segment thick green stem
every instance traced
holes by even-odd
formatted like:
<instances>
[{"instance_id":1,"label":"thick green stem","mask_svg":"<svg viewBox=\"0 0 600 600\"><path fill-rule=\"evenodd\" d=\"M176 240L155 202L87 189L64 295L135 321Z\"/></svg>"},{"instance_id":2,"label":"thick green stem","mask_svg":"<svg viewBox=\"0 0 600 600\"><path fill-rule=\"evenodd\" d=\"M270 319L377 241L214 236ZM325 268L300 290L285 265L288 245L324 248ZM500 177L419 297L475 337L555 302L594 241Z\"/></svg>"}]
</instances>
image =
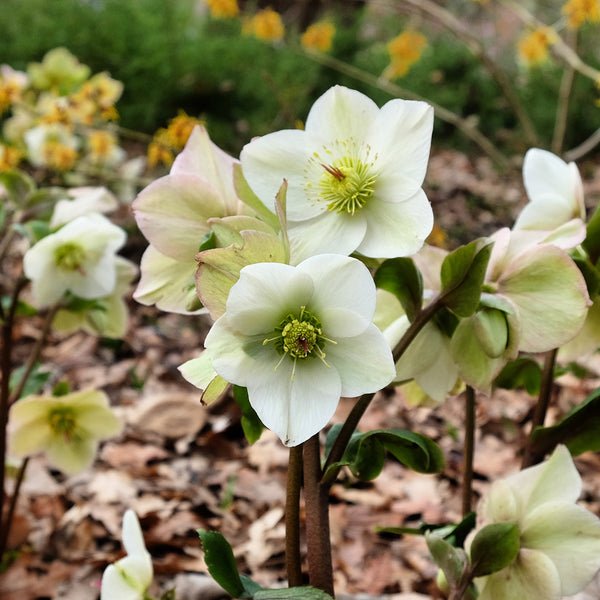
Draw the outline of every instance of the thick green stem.
<instances>
[{"instance_id":1,"label":"thick green stem","mask_svg":"<svg viewBox=\"0 0 600 600\"><path fill-rule=\"evenodd\" d=\"M467 386L465 393L465 431L463 455L463 479L462 502L462 511L463 517L472 511L472 490L474 449L475 435L475 391L471 386Z\"/></svg>"},{"instance_id":2,"label":"thick green stem","mask_svg":"<svg viewBox=\"0 0 600 600\"><path fill-rule=\"evenodd\" d=\"M535 450L532 444L531 435L536 428L544 425L546 415L551 399L554 380L554 368L558 349L554 349L546 353L545 358L539 395L532 419L530 437L523 456L522 469L536 464L542 461L544 456Z\"/></svg>"},{"instance_id":3,"label":"thick green stem","mask_svg":"<svg viewBox=\"0 0 600 600\"><path fill-rule=\"evenodd\" d=\"M318 434L303 443L304 488L306 515L307 556L310 585L325 592L330 595L334 595L329 516L329 504L328 500L329 486L321 485L321 466L320 447Z\"/></svg>"},{"instance_id":4,"label":"thick green stem","mask_svg":"<svg viewBox=\"0 0 600 600\"><path fill-rule=\"evenodd\" d=\"M290 448L287 482L286 507L285 519L286 525L286 565L289 587L294 587L302 585L301 557L300 552L300 493L302 481L302 445Z\"/></svg>"}]
</instances>

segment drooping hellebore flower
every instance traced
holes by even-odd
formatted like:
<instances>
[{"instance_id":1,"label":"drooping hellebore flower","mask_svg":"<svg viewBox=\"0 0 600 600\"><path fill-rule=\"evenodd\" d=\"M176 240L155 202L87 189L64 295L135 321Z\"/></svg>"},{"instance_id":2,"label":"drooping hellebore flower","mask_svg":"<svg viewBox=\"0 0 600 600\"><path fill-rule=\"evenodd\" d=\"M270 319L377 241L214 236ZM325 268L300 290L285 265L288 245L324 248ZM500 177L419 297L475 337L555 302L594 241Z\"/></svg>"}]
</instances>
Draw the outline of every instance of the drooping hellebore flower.
<instances>
[{"instance_id":1,"label":"drooping hellebore flower","mask_svg":"<svg viewBox=\"0 0 600 600\"><path fill-rule=\"evenodd\" d=\"M152 557L146 549L141 528L137 516L133 510L129 509L124 513L122 537L127 556L108 566L103 573L101 588L101 600L143 600L147 597L146 592L152 583L153 573Z\"/></svg>"},{"instance_id":2,"label":"drooping hellebore flower","mask_svg":"<svg viewBox=\"0 0 600 600\"><path fill-rule=\"evenodd\" d=\"M481 527L494 523L512 522L517 524L520 536L520 547L517 557L510 565L499 571L475 580L479 593L478 600L554 600L576 594L590 582L600 567L600 518L575 503L581 492L581 479L565 446L559 446L548 460L502 480L493 483L488 493L483 497L478 514Z\"/></svg>"},{"instance_id":3,"label":"drooping hellebore flower","mask_svg":"<svg viewBox=\"0 0 600 600\"><path fill-rule=\"evenodd\" d=\"M250 402L264 424L276 433L287 446L295 446L305 441L325 426L336 409L340 396L352 397L379 390L391 381L395 372L391 350L383 335L372 322L376 301L375 286L367 268L358 260L340 255L328 254L309 258L295 267L279 263L256 263L243 268L227 299L225 314L215 322L204 343L215 372L227 381L247 388ZM183 375L197 385L190 373L190 361L181 367Z\"/></svg>"},{"instance_id":4,"label":"drooping hellebore flower","mask_svg":"<svg viewBox=\"0 0 600 600\"><path fill-rule=\"evenodd\" d=\"M30 396L17 401L11 406L10 415L9 444L11 453L17 456L25 456L40 452L45 452L50 462L58 468L70 474L79 472L91 465L95 457L99 441L117 434L122 430L122 424L112 411L105 393L95 390L86 390L57 397L49 396Z\"/></svg>"},{"instance_id":5,"label":"drooping hellebore flower","mask_svg":"<svg viewBox=\"0 0 600 600\"><path fill-rule=\"evenodd\" d=\"M41 239L25 253L23 262L25 275L32 281L32 293L37 304L41 307L53 304L60 300L67 291L83 299L95 299L109 295L114 289L116 282L116 253L126 241L126 235L124 230L110 222L107 218L99 214L91 214L78 217L69 222L56 232Z\"/></svg>"},{"instance_id":6,"label":"drooping hellebore flower","mask_svg":"<svg viewBox=\"0 0 600 600\"><path fill-rule=\"evenodd\" d=\"M292 264L297 264L306 258L321 253L332 252L348 255L356 251L366 256L382 258L411 255L419 250L433 226L433 217L430 205L421 187L427 167L433 123L433 109L426 103L396 99L389 101L381 109L370 99L357 91L335 85L318 99L309 112L305 130L285 130L268 134L245 145L240 158L245 178L257 196L272 210L275 197L283 181L287 181L287 218Z\"/></svg>"}]
</instances>

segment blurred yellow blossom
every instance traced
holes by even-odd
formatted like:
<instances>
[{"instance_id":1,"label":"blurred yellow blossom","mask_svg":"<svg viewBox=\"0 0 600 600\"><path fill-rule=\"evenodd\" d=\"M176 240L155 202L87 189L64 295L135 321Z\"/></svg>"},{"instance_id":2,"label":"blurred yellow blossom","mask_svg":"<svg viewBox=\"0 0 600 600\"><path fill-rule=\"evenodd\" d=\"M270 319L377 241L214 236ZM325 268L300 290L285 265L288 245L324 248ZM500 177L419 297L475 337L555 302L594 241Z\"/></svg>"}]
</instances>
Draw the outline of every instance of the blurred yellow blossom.
<instances>
[{"instance_id":1,"label":"blurred yellow blossom","mask_svg":"<svg viewBox=\"0 0 600 600\"><path fill-rule=\"evenodd\" d=\"M330 22L322 22L312 23L301 36L301 43L304 48L309 49L313 49L325 52L329 51L332 46L332 41L335 34L335 26Z\"/></svg>"},{"instance_id":2,"label":"blurred yellow blossom","mask_svg":"<svg viewBox=\"0 0 600 600\"><path fill-rule=\"evenodd\" d=\"M13 70L9 65L2 65L0 68L0 114L9 108L12 104L21 100L22 93L30 81L25 73Z\"/></svg>"},{"instance_id":3,"label":"blurred yellow blossom","mask_svg":"<svg viewBox=\"0 0 600 600\"><path fill-rule=\"evenodd\" d=\"M73 148L56 141L48 141L43 148L43 154L46 166L59 171L68 171L72 169L78 157L77 151Z\"/></svg>"},{"instance_id":4,"label":"blurred yellow blossom","mask_svg":"<svg viewBox=\"0 0 600 600\"><path fill-rule=\"evenodd\" d=\"M586 20L591 23L598 23L600 20L600 0L570 0L562 7L562 13L568 18L568 25L572 28L577 28L585 22Z\"/></svg>"},{"instance_id":5,"label":"blurred yellow blossom","mask_svg":"<svg viewBox=\"0 0 600 600\"><path fill-rule=\"evenodd\" d=\"M391 63L385 70L383 76L389 79L395 79L403 76L409 71L410 67L420 59L423 49L428 45L425 36L418 32L410 30L406 30L390 41L387 46L390 57Z\"/></svg>"},{"instance_id":6,"label":"blurred yellow blossom","mask_svg":"<svg viewBox=\"0 0 600 600\"><path fill-rule=\"evenodd\" d=\"M554 30L549 27L542 27L524 36L518 43L518 54L521 61L529 66L534 66L539 64L546 60L548 56L548 48L554 41L556 35Z\"/></svg>"},{"instance_id":7,"label":"blurred yellow blossom","mask_svg":"<svg viewBox=\"0 0 600 600\"><path fill-rule=\"evenodd\" d=\"M16 148L4 144L0 144L0 172L8 171L16 168L23 157L22 153Z\"/></svg>"},{"instance_id":8,"label":"blurred yellow blossom","mask_svg":"<svg viewBox=\"0 0 600 600\"><path fill-rule=\"evenodd\" d=\"M173 163L174 157L177 154L183 149L195 126L201 124L200 120L194 117L189 116L183 111L179 111L178 115L170 120L167 128L161 128L155 134L152 141L149 145L147 154L148 166L151 168L161 163L168 167Z\"/></svg>"},{"instance_id":9,"label":"blurred yellow blossom","mask_svg":"<svg viewBox=\"0 0 600 600\"><path fill-rule=\"evenodd\" d=\"M213 17L222 18L227 18L236 16L239 12L239 8L237 0L205 0Z\"/></svg>"},{"instance_id":10,"label":"blurred yellow blossom","mask_svg":"<svg viewBox=\"0 0 600 600\"><path fill-rule=\"evenodd\" d=\"M244 23L243 32L247 34L253 35L257 38L264 41L278 41L282 39L284 35L284 28L280 14L269 7L258 12L250 19Z\"/></svg>"}]
</instances>

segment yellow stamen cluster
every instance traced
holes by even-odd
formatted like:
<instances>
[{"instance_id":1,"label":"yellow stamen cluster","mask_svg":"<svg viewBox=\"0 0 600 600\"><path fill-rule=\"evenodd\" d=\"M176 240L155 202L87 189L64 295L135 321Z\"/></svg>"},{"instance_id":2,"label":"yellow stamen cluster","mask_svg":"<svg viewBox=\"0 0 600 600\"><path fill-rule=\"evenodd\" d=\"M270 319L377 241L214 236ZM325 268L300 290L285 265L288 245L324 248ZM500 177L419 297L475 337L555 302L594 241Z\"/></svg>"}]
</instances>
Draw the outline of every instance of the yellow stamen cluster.
<instances>
[{"instance_id":1,"label":"yellow stamen cluster","mask_svg":"<svg viewBox=\"0 0 600 600\"><path fill-rule=\"evenodd\" d=\"M118 145L117 138L110 132L102 130L94 130L89 135L88 142L90 150L90 157L93 162L102 162L109 159Z\"/></svg>"},{"instance_id":2,"label":"yellow stamen cluster","mask_svg":"<svg viewBox=\"0 0 600 600\"><path fill-rule=\"evenodd\" d=\"M335 26L330 22L323 21L310 25L302 35L301 38L301 43L304 48L309 49L318 50L322 52L328 52L332 47L332 43L335 32Z\"/></svg>"},{"instance_id":3,"label":"yellow stamen cluster","mask_svg":"<svg viewBox=\"0 0 600 600\"><path fill-rule=\"evenodd\" d=\"M569 27L576 29L579 28L586 20L590 23L596 23L600 22L600 0L569 0L562 8L562 12L567 18Z\"/></svg>"},{"instance_id":4,"label":"yellow stamen cluster","mask_svg":"<svg viewBox=\"0 0 600 600\"><path fill-rule=\"evenodd\" d=\"M281 16L271 8L267 8L260 11L244 23L243 29L243 33L254 36L263 41L278 41L282 39L285 31Z\"/></svg>"},{"instance_id":5,"label":"yellow stamen cluster","mask_svg":"<svg viewBox=\"0 0 600 600\"><path fill-rule=\"evenodd\" d=\"M390 41L387 47L391 62L384 72L384 77L391 79L399 78L405 75L409 70L420 58L424 49L427 45L427 40L424 35L418 32L410 30L406 30Z\"/></svg>"},{"instance_id":6,"label":"yellow stamen cluster","mask_svg":"<svg viewBox=\"0 0 600 600\"><path fill-rule=\"evenodd\" d=\"M545 61L548 56L548 48L554 41L556 34L552 28L547 27L543 27L530 33L520 40L518 44L518 53L521 60L529 66L535 66Z\"/></svg>"},{"instance_id":7,"label":"yellow stamen cluster","mask_svg":"<svg viewBox=\"0 0 600 600\"><path fill-rule=\"evenodd\" d=\"M56 248L54 253L55 259L55 264L60 268L67 271L82 271L82 266L85 260L86 256L85 250L78 244L74 242L68 242Z\"/></svg>"},{"instance_id":8,"label":"yellow stamen cluster","mask_svg":"<svg viewBox=\"0 0 600 600\"><path fill-rule=\"evenodd\" d=\"M77 424L77 420L72 411L58 409L51 412L48 418L51 430L57 435L63 436L66 443L71 442L74 436Z\"/></svg>"}]
</instances>

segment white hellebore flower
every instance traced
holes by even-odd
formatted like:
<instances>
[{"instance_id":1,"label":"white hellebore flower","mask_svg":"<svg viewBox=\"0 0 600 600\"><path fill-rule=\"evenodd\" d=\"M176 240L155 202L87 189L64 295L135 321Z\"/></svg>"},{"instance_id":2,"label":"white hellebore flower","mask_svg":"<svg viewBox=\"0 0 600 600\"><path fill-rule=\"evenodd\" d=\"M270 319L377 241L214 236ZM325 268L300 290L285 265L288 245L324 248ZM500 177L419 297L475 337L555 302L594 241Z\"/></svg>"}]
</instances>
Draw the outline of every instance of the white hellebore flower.
<instances>
[{"instance_id":1,"label":"white hellebore flower","mask_svg":"<svg viewBox=\"0 0 600 600\"><path fill-rule=\"evenodd\" d=\"M478 515L483 518L482 527L491 523L512 522L517 523L520 534L520 549L516 559L507 567L488 576L474 580L480 592L477 600L554 600L576 594L590 582L600 567L600 518L575 503L581 492L581 479L565 446L559 446L548 460L495 483L484 497Z\"/></svg>"},{"instance_id":2,"label":"white hellebore flower","mask_svg":"<svg viewBox=\"0 0 600 600\"><path fill-rule=\"evenodd\" d=\"M116 283L116 252L125 243L126 237L124 230L113 224L104 216L96 214L77 217L56 232L43 238L28 250L24 257L24 273L32 282L32 290L35 301L40 306L47 306L58 302L67 291L83 299L94 299L108 296L113 290Z\"/></svg>"},{"instance_id":3,"label":"white hellebore flower","mask_svg":"<svg viewBox=\"0 0 600 600\"><path fill-rule=\"evenodd\" d=\"M333 252L348 255L356 251L366 256L382 258L411 255L419 250L433 226L433 214L429 203L421 187L427 167L433 124L433 109L427 103L397 99L389 101L381 109L370 99L357 91L335 85L316 101L307 117L305 130L285 130L263 136L245 146L240 157L244 176L256 195L270 208L284 179L288 182L286 206L292 265L318 253Z\"/></svg>"},{"instance_id":4,"label":"white hellebore flower","mask_svg":"<svg viewBox=\"0 0 600 600\"><path fill-rule=\"evenodd\" d=\"M101 600L145 600L146 592L152 583L153 569L151 557L145 546L141 528L134 510L128 509L125 513L123 520L123 545L127 553L127 556L108 566L103 573L101 588Z\"/></svg>"},{"instance_id":5,"label":"white hellebore flower","mask_svg":"<svg viewBox=\"0 0 600 600\"><path fill-rule=\"evenodd\" d=\"M340 255L328 254L309 258L295 267L279 263L256 263L243 268L227 299L225 314L215 322L205 341L206 352L210 355L214 370L227 381L247 388L250 402L264 424L276 433L287 446L295 446L305 441L324 427L335 412L340 396L353 397L381 389L393 379L395 371L391 350L383 335L372 322L376 301L375 285L368 269L358 260Z\"/></svg>"}]
</instances>

